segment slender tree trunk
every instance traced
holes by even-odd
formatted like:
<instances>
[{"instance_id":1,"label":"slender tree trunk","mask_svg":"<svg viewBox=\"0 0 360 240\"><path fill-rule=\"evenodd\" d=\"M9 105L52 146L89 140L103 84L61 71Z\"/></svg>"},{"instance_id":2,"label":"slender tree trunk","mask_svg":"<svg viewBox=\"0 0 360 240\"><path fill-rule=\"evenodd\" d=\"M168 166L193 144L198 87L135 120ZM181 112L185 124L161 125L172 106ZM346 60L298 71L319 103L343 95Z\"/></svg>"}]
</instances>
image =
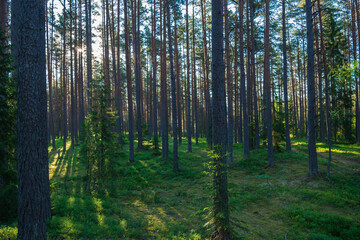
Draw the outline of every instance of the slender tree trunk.
<instances>
[{"instance_id":1,"label":"slender tree trunk","mask_svg":"<svg viewBox=\"0 0 360 240\"><path fill-rule=\"evenodd\" d=\"M188 152L192 152L191 133L191 117L190 110L191 112L190 103L191 105L190 98L190 63L189 59L190 55L189 46L189 27L188 4L188 0L186 0L186 52L187 50L186 59L186 64L187 78L186 76L187 81L186 98L187 98L186 103L187 101L187 128L188 148Z\"/></svg>"},{"instance_id":2,"label":"slender tree trunk","mask_svg":"<svg viewBox=\"0 0 360 240\"><path fill-rule=\"evenodd\" d=\"M78 87L79 94L78 92L79 98L79 126L81 130L81 126L84 124L85 118L84 98L83 79L83 53L82 44L83 40L82 27L82 0L79 0L78 5L79 3L79 15L78 13L79 19L79 67L79 89Z\"/></svg>"},{"instance_id":3,"label":"slender tree trunk","mask_svg":"<svg viewBox=\"0 0 360 240\"><path fill-rule=\"evenodd\" d=\"M74 114L75 116L75 109L74 88L74 82L73 53L73 36L72 38L73 32L73 11L72 7L73 5L73 1L71 0L69 1L70 7L69 5L70 17L70 26L69 24L70 30L69 28L70 36L70 44L69 48L70 52L70 102L71 106L70 107L70 121L71 141L71 147L74 148L75 144L75 119Z\"/></svg>"},{"instance_id":4,"label":"slender tree trunk","mask_svg":"<svg viewBox=\"0 0 360 240\"><path fill-rule=\"evenodd\" d=\"M126 65L126 74L127 80L128 102L128 120L129 130L128 128L129 134L129 160L130 162L134 162L134 128L133 123L134 119L133 114L133 110L132 89L131 67L130 52L130 36L128 24L128 13L127 0L124 0L124 21L125 39L125 43Z\"/></svg>"},{"instance_id":5,"label":"slender tree trunk","mask_svg":"<svg viewBox=\"0 0 360 240\"><path fill-rule=\"evenodd\" d=\"M241 124L239 128L239 120L240 122L239 113L239 100L238 73L238 44L237 46L238 40L238 27L239 29L238 23L238 19L235 15L235 20L234 39L235 43L234 50L234 85L235 101L234 99L235 107L234 105L235 111L235 120L234 124L235 134L235 143L240 142L241 144L242 140L242 129Z\"/></svg>"},{"instance_id":6,"label":"slender tree trunk","mask_svg":"<svg viewBox=\"0 0 360 240\"><path fill-rule=\"evenodd\" d=\"M309 165L309 176L317 175L319 174L318 170L318 166L316 148L316 139L315 116L315 86L314 81L315 83L314 76L314 55L313 42L314 38L313 33L313 24L311 0L306 0L306 14L307 36L307 49L308 69L308 101L308 143Z\"/></svg>"},{"instance_id":7,"label":"slender tree trunk","mask_svg":"<svg viewBox=\"0 0 360 240\"><path fill-rule=\"evenodd\" d=\"M199 129L198 112L199 111L198 106L198 95L197 88L196 69L196 65L195 46L195 3L193 2L193 26L193 35L192 39L193 43L193 97L192 95L193 103L193 112L194 112L193 116L195 119L193 122L193 124L196 128L195 132L195 136L196 144L198 144L199 133Z\"/></svg>"},{"instance_id":8,"label":"slender tree trunk","mask_svg":"<svg viewBox=\"0 0 360 240\"><path fill-rule=\"evenodd\" d=\"M53 91L52 82L52 51L51 49L53 45L52 37L51 40L51 44L49 41L49 16L48 7L46 4L46 29L47 49L47 67L48 73L49 93L49 134L51 138L52 144L52 149L55 150L56 148L55 142L54 123L53 102L52 89ZM53 27L51 31L53 32ZM7 0L6 1L3 2L7 2Z\"/></svg>"},{"instance_id":9,"label":"slender tree trunk","mask_svg":"<svg viewBox=\"0 0 360 240\"><path fill-rule=\"evenodd\" d=\"M329 149L328 154L328 163L327 174L328 178L330 176L330 172L331 154L332 137L331 134L331 124L330 107L329 86L329 82L327 68L327 63L325 47L323 34L322 15L322 11L320 3L320 0L317 0L318 10L319 14L320 34L321 48L323 59L324 72L325 86L325 95L326 107L325 105L327 132L327 141Z\"/></svg>"},{"instance_id":10,"label":"slender tree trunk","mask_svg":"<svg viewBox=\"0 0 360 240\"><path fill-rule=\"evenodd\" d=\"M152 45L152 55L153 85L153 118L154 116L153 125L153 138L155 150L157 151L158 147L158 132L157 109L158 105L157 92L157 71L156 50L156 2L157 1L153 0L153 22L152 26L153 30Z\"/></svg>"},{"instance_id":11,"label":"slender tree trunk","mask_svg":"<svg viewBox=\"0 0 360 240\"><path fill-rule=\"evenodd\" d=\"M255 148L259 148L260 146L259 131L259 119L258 112L257 93L257 89L255 67L255 48L254 21L254 12L255 14L254 4L253 0L252 0L250 4L250 12L251 32L251 66L250 70L251 72L251 76L253 99L254 119L255 126L254 127L254 132Z\"/></svg>"},{"instance_id":12,"label":"slender tree trunk","mask_svg":"<svg viewBox=\"0 0 360 240\"><path fill-rule=\"evenodd\" d=\"M268 165L270 166L274 166L274 155L273 148L272 129L272 125L271 102L271 93L270 70L270 48L269 46L270 42L269 38L270 18L270 11L269 0L266 0L266 7L265 40L265 53L264 60L265 58L264 65L264 82L266 85L266 94L265 92L266 98L266 118L267 128L268 150Z\"/></svg>"},{"instance_id":13,"label":"slender tree trunk","mask_svg":"<svg viewBox=\"0 0 360 240\"><path fill-rule=\"evenodd\" d=\"M360 76L358 76L357 80L356 78L355 89L355 97L356 119L356 135L357 143L360 144L360 115L359 96L359 82ZM358 0L355 0L357 20L357 31L359 38L358 36L359 50L359 56L360 54L360 17L359 4Z\"/></svg>"},{"instance_id":14,"label":"slender tree trunk","mask_svg":"<svg viewBox=\"0 0 360 240\"><path fill-rule=\"evenodd\" d=\"M78 84L79 80L78 63L78 53L77 55L78 47L78 37L77 18L77 0L75 0L75 8L74 12L75 14L74 21L75 21L74 25L75 29L74 42L75 47L74 48L74 71L75 75L74 82L74 115L73 113L74 132L75 144L78 145Z\"/></svg>"},{"instance_id":15,"label":"slender tree trunk","mask_svg":"<svg viewBox=\"0 0 360 240\"><path fill-rule=\"evenodd\" d=\"M136 94L136 120L138 136L138 150L141 150L143 148L142 143L142 104L141 99L142 99L141 95L142 93L141 88L140 67L139 50L138 50L140 46L138 46L139 42L139 33L138 28L139 22L137 22L137 18L139 13L137 10L137 5L136 0L131 0L132 6L132 31L133 41L134 47L133 45L134 57L135 72Z\"/></svg>"},{"instance_id":16,"label":"slender tree trunk","mask_svg":"<svg viewBox=\"0 0 360 240\"><path fill-rule=\"evenodd\" d=\"M293 63L291 51L290 52L290 68L291 76L292 86L293 104L293 115L294 121L295 135L297 139L298 137L298 132L297 111L298 113L297 104L297 99L296 94L297 96L295 89L295 81L293 67Z\"/></svg>"},{"instance_id":17,"label":"slender tree trunk","mask_svg":"<svg viewBox=\"0 0 360 240\"><path fill-rule=\"evenodd\" d=\"M92 83L92 17L91 19L92 13L92 5L91 0L85 0L86 23L86 39L87 59L87 91L88 107L88 111L90 110L92 103L91 85Z\"/></svg>"},{"instance_id":18,"label":"slender tree trunk","mask_svg":"<svg viewBox=\"0 0 360 240\"><path fill-rule=\"evenodd\" d=\"M226 67L227 89L227 93L228 99L227 104L228 115L227 138L227 150L228 154L227 161L228 164L232 164L233 160L232 151L233 153L233 85L232 87L233 83L231 68L232 68L230 58L230 49L229 26L229 17L227 0L222 1L224 5L225 25L225 49Z\"/></svg>"},{"instance_id":19,"label":"slender tree trunk","mask_svg":"<svg viewBox=\"0 0 360 240\"><path fill-rule=\"evenodd\" d=\"M177 121L176 94L176 86L174 69L173 58L173 54L172 37L170 19L170 7L169 0L166 1L167 14L167 18L168 38L169 53L170 61L171 83L172 105L172 111L173 119L172 117L173 131L173 169L175 173L179 170L178 161L178 147L177 126Z\"/></svg>"},{"instance_id":20,"label":"slender tree trunk","mask_svg":"<svg viewBox=\"0 0 360 240\"><path fill-rule=\"evenodd\" d=\"M212 75L213 79L212 84L212 88L213 100L212 104L213 110L213 141L216 155L218 155L215 159L213 180L214 182L214 208L213 212L215 231L212 236L212 239L221 239L226 240L231 238L229 230L229 218L228 195L226 160L226 145L227 141L225 128L226 130L226 107L225 84L225 74L223 53L224 49L223 26L223 0L212 0Z\"/></svg>"},{"instance_id":21,"label":"slender tree trunk","mask_svg":"<svg viewBox=\"0 0 360 240\"><path fill-rule=\"evenodd\" d=\"M286 145L286 149L289 153L291 150L290 136L289 123L288 100L288 89L287 85L288 79L288 74L287 55L287 51L286 47L287 43L286 26L286 15L285 0L282 0L282 8L283 14L282 18L283 30L283 62L284 66L283 67L284 77L283 81L284 85L284 89L285 109L285 125Z\"/></svg>"},{"instance_id":22,"label":"slender tree trunk","mask_svg":"<svg viewBox=\"0 0 360 240\"><path fill-rule=\"evenodd\" d=\"M162 131L162 153L165 161L167 164L169 160L168 157L169 150L168 147L168 116L167 95L166 66L166 7L164 3L163 4L161 8L162 10L162 25L161 27L163 36L161 54L162 54L161 59L161 113L162 119L161 123Z\"/></svg>"},{"instance_id":23,"label":"slender tree trunk","mask_svg":"<svg viewBox=\"0 0 360 240\"><path fill-rule=\"evenodd\" d=\"M322 75L321 58L321 54L319 44L318 29L317 24L314 25L315 35L316 46L318 69L318 79L319 77L318 84L318 92L320 119L320 138L322 142L326 142L325 141L326 132L325 127L324 111L323 106L323 93Z\"/></svg>"},{"instance_id":24,"label":"slender tree trunk","mask_svg":"<svg viewBox=\"0 0 360 240\"><path fill-rule=\"evenodd\" d=\"M176 90L177 100L176 98L177 103L178 131L179 141L180 146L182 142L182 127L181 110L180 91L181 91L180 84L180 66L179 62L178 43L177 23L177 15L175 7L174 9L174 37L175 35L174 42L174 54L175 54L174 58L175 70Z\"/></svg>"},{"instance_id":25,"label":"slender tree trunk","mask_svg":"<svg viewBox=\"0 0 360 240\"><path fill-rule=\"evenodd\" d=\"M247 112L248 111L245 81L245 75L244 54L244 42L243 40L244 36L243 29L244 4L245 0L239 0L239 14L240 30L239 34L240 34L239 38L240 38L239 48L240 54L240 76L241 92L242 104L243 118L244 140L244 157L249 159L250 155L250 147L249 126L249 120Z\"/></svg>"},{"instance_id":26,"label":"slender tree trunk","mask_svg":"<svg viewBox=\"0 0 360 240\"><path fill-rule=\"evenodd\" d=\"M63 141L63 151L66 151L67 131L67 93L66 74L66 23L66 4L64 4L63 13L64 18L63 27L63 70L63 90L62 95L63 101L62 99L63 104L62 121Z\"/></svg>"},{"instance_id":27,"label":"slender tree trunk","mask_svg":"<svg viewBox=\"0 0 360 240\"><path fill-rule=\"evenodd\" d=\"M206 23L205 8L206 2L205 0L200 0L201 6L202 25L203 37L203 43L205 68L204 72L205 84L205 101L206 115L205 126L207 142L210 147L212 146L212 115L210 100L209 71L209 62L208 53L206 31L207 33L206 28L207 28Z\"/></svg>"}]
</instances>

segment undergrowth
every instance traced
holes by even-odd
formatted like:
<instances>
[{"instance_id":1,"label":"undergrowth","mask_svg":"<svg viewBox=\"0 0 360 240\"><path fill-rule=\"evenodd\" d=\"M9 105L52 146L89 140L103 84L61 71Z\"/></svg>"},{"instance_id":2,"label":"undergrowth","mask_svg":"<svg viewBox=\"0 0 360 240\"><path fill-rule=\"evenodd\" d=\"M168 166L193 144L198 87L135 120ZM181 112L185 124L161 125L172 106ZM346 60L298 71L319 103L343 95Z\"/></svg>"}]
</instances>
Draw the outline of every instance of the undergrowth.
<instances>
[{"instance_id":1,"label":"undergrowth","mask_svg":"<svg viewBox=\"0 0 360 240\"><path fill-rule=\"evenodd\" d=\"M208 208L212 203L210 187L212 180L211 175L204 174L209 157L205 139L200 139L197 146L193 141L193 153L187 153L187 144L182 144L179 149L179 173L173 173L171 164L166 165L160 154L154 156L151 142L145 141L146 149L135 153L135 163L129 164L127 145L120 149L121 155L113 167L114 176L109 180L112 184L104 184L104 191L89 193L86 189L86 169L79 157L79 145L72 149L69 142L66 151L52 151L50 146L50 182L53 218L48 224L48 239L207 239L211 234L205 225L207 221ZM253 150L249 159L242 158L242 145L234 143L234 164L229 167L229 198L231 225L242 239L326 239L360 239L360 179L357 173L333 164L331 181L326 179L326 158L319 157L320 178L307 179L308 163L306 154L301 152L281 153L275 154L275 167L267 168L266 149ZM16 221L0 226L0 239L16 239ZM62 150L62 141L58 138L56 145L58 149ZM172 160L172 148L170 147L170 163Z\"/></svg>"}]
</instances>

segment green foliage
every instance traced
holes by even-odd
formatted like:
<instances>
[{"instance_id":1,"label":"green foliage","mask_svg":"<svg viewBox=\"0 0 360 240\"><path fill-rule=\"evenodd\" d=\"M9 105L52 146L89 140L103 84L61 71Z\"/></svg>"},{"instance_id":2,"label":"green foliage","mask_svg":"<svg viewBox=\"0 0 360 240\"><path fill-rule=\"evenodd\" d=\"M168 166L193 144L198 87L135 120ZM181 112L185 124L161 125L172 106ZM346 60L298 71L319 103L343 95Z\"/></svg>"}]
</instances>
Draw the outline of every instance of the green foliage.
<instances>
[{"instance_id":1,"label":"green foliage","mask_svg":"<svg viewBox=\"0 0 360 240\"><path fill-rule=\"evenodd\" d=\"M336 104L332 107L331 116L331 120L335 127L340 126L341 130L341 137L351 143L355 142L355 138L352 121L353 117L352 109L353 105L352 97L354 92L353 85L354 87L355 77L359 72L358 68L357 63L352 64L345 64L336 68L332 69L330 74L332 85L331 89L332 97L336 99Z\"/></svg>"},{"instance_id":2,"label":"green foliage","mask_svg":"<svg viewBox=\"0 0 360 240\"><path fill-rule=\"evenodd\" d=\"M17 227L1 226L0 227L0 239L7 240L16 240L17 238L17 231L18 233Z\"/></svg>"},{"instance_id":3,"label":"green foliage","mask_svg":"<svg viewBox=\"0 0 360 240\"><path fill-rule=\"evenodd\" d=\"M220 234L220 236L223 231L224 235L231 239L230 233L233 232L230 226L230 216L228 202L228 194L229 194L227 181L228 165L226 162L227 156L226 152L224 150L222 145L215 145L213 153L209 153L210 162L204 164L207 168L206 174L213 176L212 180L212 184L210 192L212 197L214 201L211 206L204 209L209 212L208 215L208 221L205 226L209 228L208 229L213 231L212 239L216 239L215 235ZM226 199L226 202L223 200Z\"/></svg>"},{"instance_id":4,"label":"green foliage","mask_svg":"<svg viewBox=\"0 0 360 240\"><path fill-rule=\"evenodd\" d=\"M115 111L109 106L107 97L111 93L104 84L103 78L93 79L91 90L93 98L92 97L93 104L88 116L86 117L81 139L84 141L81 143L80 156L87 169L86 180L86 187L88 191L99 190L104 191L104 182L111 183L111 177L116 177L116 173L114 170L117 164L116 160L119 156L118 136L114 131L116 122Z\"/></svg>"},{"instance_id":5,"label":"green foliage","mask_svg":"<svg viewBox=\"0 0 360 240\"><path fill-rule=\"evenodd\" d=\"M333 214L315 211L315 209L299 207L300 206L290 206L285 209L283 213L287 215L291 221L299 227L304 228L312 232L325 234L331 237L337 237L334 239L346 239L350 240L359 239L360 233L360 225L349 218Z\"/></svg>"},{"instance_id":6,"label":"green foliage","mask_svg":"<svg viewBox=\"0 0 360 240\"><path fill-rule=\"evenodd\" d=\"M11 221L17 216L17 181L16 176L17 174L15 170L16 166L16 158L15 153L16 137L15 133L16 123L16 88L14 79L10 75L11 70L12 72L10 49L3 44L5 41L4 33L0 31L0 108L0 222Z\"/></svg>"},{"instance_id":7,"label":"green foliage","mask_svg":"<svg viewBox=\"0 0 360 240\"><path fill-rule=\"evenodd\" d=\"M277 152L282 152L283 150L281 147L281 143L285 141L285 110L282 108L283 102L280 98L276 97L276 101L275 105L277 105L280 107L275 107L275 109L280 109L277 111L275 110L274 116L273 127L273 138L274 150Z\"/></svg>"}]
</instances>

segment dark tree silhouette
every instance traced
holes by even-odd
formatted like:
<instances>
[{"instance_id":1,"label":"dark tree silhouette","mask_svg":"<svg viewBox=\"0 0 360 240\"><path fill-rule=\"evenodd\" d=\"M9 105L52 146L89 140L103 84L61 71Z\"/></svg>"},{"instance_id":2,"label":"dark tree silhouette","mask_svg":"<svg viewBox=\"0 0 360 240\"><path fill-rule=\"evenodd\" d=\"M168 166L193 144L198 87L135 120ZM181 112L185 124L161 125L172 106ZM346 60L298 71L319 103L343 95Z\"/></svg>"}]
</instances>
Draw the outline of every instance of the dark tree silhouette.
<instances>
[{"instance_id":1,"label":"dark tree silhouette","mask_svg":"<svg viewBox=\"0 0 360 240\"><path fill-rule=\"evenodd\" d=\"M214 205L213 214L215 229L215 231L212 236L212 239L230 239L229 220L228 195L227 183L226 150L227 137L226 134L227 125L226 120L226 107L225 84L225 74L223 52L224 52L223 19L223 0L212 0L212 95L213 93L212 101L213 117L212 115L213 125L213 140L215 151L213 180L214 182Z\"/></svg>"},{"instance_id":2,"label":"dark tree silhouette","mask_svg":"<svg viewBox=\"0 0 360 240\"><path fill-rule=\"evenodd\" d=\"M314 50L313 43L314 39L313 32L313 28L312 7L311 0L306 0L306 15L307 37L307 47L308 73L307 71L308 77L307 81L308 89L308 143L309 165L309 176L317 175L319 174L318 170L318 166L316 148L316 132L315 115L316 113L315 108L316 104L315 99L315 92L314 69Z\"/></svg>"},{"instance_id":3,"label":"dark tree silhouette","mask_svg":"<svg viewBox=\"0 0 360 240\"><path fill-rule=\"evenodd\" d=\"M50 205L47 129L46 63L45 50L45 1L35 0L12 1L12 33L13 53L16 69L15 76L17 80L17 99L18 113L17 136L18 142L17 146L18 176L18 239L46 239L46 219L51 218Z\"/></svg>"}]
</instances>

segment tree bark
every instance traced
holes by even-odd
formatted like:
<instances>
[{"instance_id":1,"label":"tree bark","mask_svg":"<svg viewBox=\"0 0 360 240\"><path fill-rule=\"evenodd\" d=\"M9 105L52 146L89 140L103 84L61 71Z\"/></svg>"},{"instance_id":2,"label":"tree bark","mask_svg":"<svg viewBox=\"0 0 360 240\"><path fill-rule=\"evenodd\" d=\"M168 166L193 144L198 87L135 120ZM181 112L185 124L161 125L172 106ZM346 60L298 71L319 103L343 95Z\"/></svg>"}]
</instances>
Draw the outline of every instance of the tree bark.
<instances>
[{"instance_id":1,"label":"tree bark","mask_svg":"<svg viewBox=\"0 0 360 240\"><path fill-rule=\"evenodd\" d=\"M285 0L282 0L282 9L283 13L282 17L283 31L283 70L284 74L283 77L284 89L285 109L285 125L286 145L286 149L289 153L291 150L290 133L289 126L289 122L288 101L288 89L287 85L288 79L288 75L287 54L287 48L286 21L286 15Z\"/></svg>"},{"instance_id":2,"label":"tree bark","mask_svg":"<svg viewBox=\"0 0 360 240\"><path fill-rule=\"evenodd\" d=\"M12 40L14 45L12 53L14 57L16 70L15 75L17 82L17 97L18 117L17 136L18 142L17 146L18 178L18 239L46 239L46 219L51 218L50 207L49 170L48 163L47 120L46 71L45 36L45 6L46 2L38 0L14 0L12 3Z\"/></svg>"},{"instance_id":3,"label":"tree bark","mask_svg":"<svg viewBox=\"0 0 360 240\"><path fill-rule=\"evenodd\" d=\"M167 18L168 38L168 45L169 49L170 65L171 83L172 105L172 111L173 139L173 171L176 172L179 170L178 161L178 147L177 126L177 114L176 97L177 99L176 92L176 86L174 69L173 56L172 35L171 31L170 16L170 7L169 0L166 1L167 14Z\"/></svg>"},{"instance_id":4,"label":"tree bark","mask_svg":"<svg viewBox=\"0 0 360 240\"><path fill-rule=\"evenodd\" d=\"M189 59L190 55L189 46L189 22L188 17L189 19L188 12L188 0L186 0L186 52L187 50L186 59L186 67L187 75L186 73L187 85L186 93L187 111L187 128L188 148L188 152L192 152L191 133L191 115L190 113L191 109L190 104L191 106L190 97L190 63Z\"/></svg>"},{"instance_id":5,"label":"tree bark","mask_svg":"<svg viewBox=\"0 0 360 240\"><path fill-rule=\"evenodd\" d=\"M223 0L212 0L212 79L212 88L213 100L212 104L213 112L213 140L215 151L217 157L215 157L213 181L214 181L214 208L213 212L215 228L215 231L212 236L212 239L231 239L229 229L229 217L228 196L226 160L226 145L227 141L226 134L226 107L225 84L225 74L223 53L224 49L223 24Z\"/></svg>"},{"instance_id":6,"label":"tree bark","mask_svg":"<svg viewBox=\"0 0 360 240\"><path fill-rule=\"evenodd\" d=\"M307 37L307 51L308 69L307 67L308 73L307 79L308 85L307 83L308 89L308 143L309 165L309 176L319 175L318 166L316 148L316 139L315 116L315 101L314 66L314 54L313 43L314 39L313 32L313 24L311 0L306 0L306 15Z\"/></svg>"},{"instance_id":7,"label":"tree bark","mask_svg":"<svg viewBox=\"0 0 360 240\"><path fill-rule=\"evenodd\" d=\"M266 94L265 92L266 98L266 118L267 128L268 150L268 165L270 166L274 166L274 155L273 148L272 129L272 125L271 102L271 93L270 70L270 46L269 48L270 41L269 37L270 23L270 16L269 18L270 11L269 0L266 0L266 4L265 35L265 53L264 60L265 58L264 65L264 82L266 85Z\"/></svg>"},{"instance_id":8,"label":"tree bark","mask_svg":"<svg viewBox=\"0 0 360 240\"><path fill-rule=\"evenodd\" d=\"M239 34L240 40L239 46L240 56L240 75L241 93L242 103L243 119L244 141L244 157L249 159L250 155L250 148L249 127L249 123L247 101L245 81L245 75L244 54L244 42L243 40L244 36L243 29L244 4L245 0L239 0L239 14L240 30Z\"/></svg>"},{"instance_id":9,"label":"tree bark","mask_svg":"<svg viewBox=\"0 0 360 240\"><path fill-rule=\"evenodd\" d=\"M226 67L227 89L227 93L228 99L227 104L228 104L227 108L228 114L227 138L227 153L228 151L227 162L228 164L232 164L233 160L233 155L232 157L233 149L233 82L231 68L232 68L230 58L230 48L229 25L229 17L227 0L222 1L224 5L225 25L225 49Z\"/></svg>"},{"instance_id":10,"label":"tree bark","mask_svg":"<svg viewBox=\"0 0 360 240\"><path fill-rule=\"evenodd\" d=\"M129 130L128 128L129 134L129 160L130 162L134 162L134 130L133 123L134 119L133 114L133 110L132 89L131 67L130 52L130 42L128 22L128 13L127 0L124 0L124 21L125 39L125 43L126 65L126 75L127 81L128 103L128 120Z\"/></svg>"}]
</instances>

